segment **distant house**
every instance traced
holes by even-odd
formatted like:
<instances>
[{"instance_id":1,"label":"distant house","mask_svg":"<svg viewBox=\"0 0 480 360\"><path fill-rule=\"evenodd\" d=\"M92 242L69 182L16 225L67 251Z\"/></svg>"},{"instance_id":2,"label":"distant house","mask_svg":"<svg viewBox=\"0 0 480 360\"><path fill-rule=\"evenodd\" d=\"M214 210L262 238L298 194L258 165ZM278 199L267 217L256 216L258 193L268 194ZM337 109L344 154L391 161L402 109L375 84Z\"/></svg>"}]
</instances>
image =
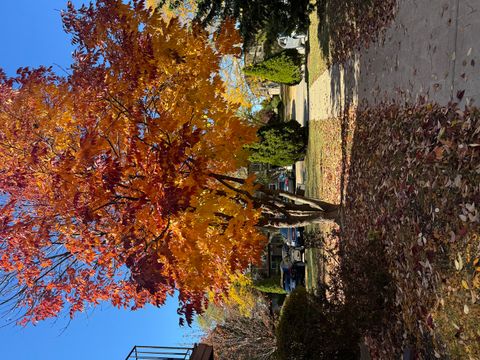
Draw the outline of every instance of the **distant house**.
<instances>
[{"instance_id":1,"label":"distant house","mask_svg":"<svg viewBox=\"0 0 480 360\"><path fill-rule=\"evenodd\" d=\"M292 166L280 167L273 167L269 164L255 163L250 163L248 170L249 173L255 173L257 178L260 182L264 184L268 184L269 189L274 190L282 190L290 192L294 192L294 188L295 180L293 174L293 170Z\"/></svg>"},{"instance_id":2,"label":"distant house","mask_svg":"<svg viewBox=\"0 0 480 360\"><path fill-rule=\"evenodd\" d=\"M263 229L263 231L268 238L268 243L265 248L262 258L261 265L252 267L250 271L255 280L268 278L280 275L280 263L282 260L282 249L284 242L283 237L278 229ZM268 184L269 189L274 190L281 190L290 192L294 192L295 181L293 174L292 167L273 168L271 165L258 163L251 163L248 168L248 173L255 173L258 179L265 184Z\"/></svg>"},{"instance_id":3,"label":"distant house","mask_svg":"<svg viewBox=\"0 0 480 360\"><path fill-rule=\"evenodd\" d=\"M256 266L251 268L251 273L254 279L256 280L269 278L280 274L280 263L282 259L282 249L283 243L282 236L277 232L271 232L269 231L267 235L269 240L265 248L262 258L261 265Z\"/></svg>"}]
</instances>

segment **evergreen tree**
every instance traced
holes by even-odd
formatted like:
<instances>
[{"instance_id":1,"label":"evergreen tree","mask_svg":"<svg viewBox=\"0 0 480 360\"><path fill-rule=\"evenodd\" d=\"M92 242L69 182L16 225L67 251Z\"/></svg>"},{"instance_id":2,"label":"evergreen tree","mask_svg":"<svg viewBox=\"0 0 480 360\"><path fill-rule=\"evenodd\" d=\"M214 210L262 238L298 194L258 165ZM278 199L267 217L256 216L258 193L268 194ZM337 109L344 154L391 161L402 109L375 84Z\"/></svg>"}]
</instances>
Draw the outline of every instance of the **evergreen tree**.
<instances>
[{"instance_id":1,"label":"evergreen tree","mask_svg":"<svg viewBox=\"0 0 480 360\"><path fill-rule=\"evenodd\" d=\"M300 160L304 157L306 148L305 131L297 121L293 120L287 122L278 122L271 125L267 125L259 129L258 134L261 141L247 146L251 151L249 158L250 162L264 163L276 166L285 166L290 165Z\"/></svg>"},{"instance_id":2,"label":"evergreen tree","mask_svg":"<svg viewBox=\"0 0 480 360\"><path fill-rule=\"evenodd\" d=\"M308 25L309 0L259 0L255 1L235 0L198 0L198 5L197 18L205 25L214 25L220 23L227 18L234 18L239 24L239 29L244 39L244 44L248 47L255 39L259 33L264 33L268 42L273 43L279 34L285 33L286 34L296 30L305 30Z\"/></svg>"},{"instance_id":3,"label":"evergreen tree","mask_svg":"<svg viewBox=\"0 0 480 360\"><path fill-rule=\"evenodd\" d=\"M301 65L302 61L302 56L294 49L287 49L259 63L245 68L244 74L257 77L261 79L283 84L292 85L300 83L302 79Z\"/></svg>"}]
</instances>

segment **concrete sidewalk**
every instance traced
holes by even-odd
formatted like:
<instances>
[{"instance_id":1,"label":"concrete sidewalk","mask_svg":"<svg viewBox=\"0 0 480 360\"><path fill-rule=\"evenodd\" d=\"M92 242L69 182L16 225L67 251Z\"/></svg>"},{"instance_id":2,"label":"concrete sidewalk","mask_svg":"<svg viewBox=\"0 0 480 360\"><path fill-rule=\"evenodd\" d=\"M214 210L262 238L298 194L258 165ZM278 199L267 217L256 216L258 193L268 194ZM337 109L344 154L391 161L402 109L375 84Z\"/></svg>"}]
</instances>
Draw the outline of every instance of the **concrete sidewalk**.
<instances>
[{"instance_id":1,"label":"concrete sidewalk","mask_svg":"<svg viewBox=\"0 0 480 360\"><path fill-rule=\"evenodd\" d=\"M480 82L480 0L399 0L395 19L380 41L361 51L345 66L332 66L310 86L310 119L320 120L338 116L342 110L351 105L364 104L374 105L382 101L415 102L421 97L445 105L450 101L460 102L460 106L467 104L480 104ZM457 98L463 94L462 99Z\"/></svg>"}]
</instances>

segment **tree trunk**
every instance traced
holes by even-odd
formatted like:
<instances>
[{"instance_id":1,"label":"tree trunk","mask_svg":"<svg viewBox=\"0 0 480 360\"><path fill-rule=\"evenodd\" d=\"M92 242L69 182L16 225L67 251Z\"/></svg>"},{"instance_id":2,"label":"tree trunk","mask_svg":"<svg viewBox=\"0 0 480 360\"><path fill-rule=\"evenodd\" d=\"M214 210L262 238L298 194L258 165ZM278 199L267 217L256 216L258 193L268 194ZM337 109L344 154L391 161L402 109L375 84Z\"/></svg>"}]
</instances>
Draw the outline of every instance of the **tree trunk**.
<instances>
[{"instance_id":1,"label":"tree trunk","mask_svg":"<svg viewBox=\"0 0 480 360\"><path fill-rule=\"evenodd\" d=\"M259 226L263 227L278 228L285 228L302 227L313 224L320 223L324 221L330 221L339 222L339 207L338 209L327 212L322 211L318 211L314 213L310 213L305 215L290 215L283 217L268 216L266 213L259 222Z\"/></svg>"},{"instance_id":2,"label":"tree trunk","mask_svg":"<svg viewBox=\"0 0 480 360\"><path fill-rule=\"evenodd\" d=\"M325 211L327 212L335 210L338 208L338 205L307 197L280 190L273 190L262 188L260 191L275 197L279 197L294 201L303 204L308 205L316 209Z\"/></svg>"},{"instance_id":3,"label":"tree trunk","mask_svg":"<svg viewBox=\"0 0 480 360\"><path fill-rule=\"evenodd\" d=\"M259 222L259 226L264 227L285 228L300 227L321 222L327 220L339 222L339 205L334 204L314 199L280 190L272 190L262 185L255 194L250 194L238 187L246 182L246 180L225 175L211 174L211 176L232 190L254 202L258 208L262 210L262 218Z\"/></svg>"}]
</instances>

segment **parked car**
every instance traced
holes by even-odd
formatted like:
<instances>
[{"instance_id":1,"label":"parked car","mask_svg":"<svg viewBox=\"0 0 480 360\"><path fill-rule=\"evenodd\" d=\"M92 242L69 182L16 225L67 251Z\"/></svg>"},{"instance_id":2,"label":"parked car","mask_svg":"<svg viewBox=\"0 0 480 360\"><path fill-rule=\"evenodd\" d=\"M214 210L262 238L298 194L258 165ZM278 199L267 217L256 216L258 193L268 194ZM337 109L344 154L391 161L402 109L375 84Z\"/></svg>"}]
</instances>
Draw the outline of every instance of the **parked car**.
<instances>
[{"instance_id":1,"label":"parked car","mask_svg":"<svg viewBox=\"0 0 480 360\"><path fill-rule=\"evenodd\" d=\"M304 244L304 230L303 226L298 228L281 228L279 229L280 233L283 237L286 244L292 246L303 246Z\"/></svg>"},{"instance_id":2,"label":"parked car","mask_svg":"<svg viewBox=\"0 0 480 360\"><path fill-rule=\"evenodd\" d=\"M293 33L288 36L278 36L277 41L279 46L285 49L304 49L307 38L308 37L304 34L299 34Z\"/></svg>"}]
</instances>

